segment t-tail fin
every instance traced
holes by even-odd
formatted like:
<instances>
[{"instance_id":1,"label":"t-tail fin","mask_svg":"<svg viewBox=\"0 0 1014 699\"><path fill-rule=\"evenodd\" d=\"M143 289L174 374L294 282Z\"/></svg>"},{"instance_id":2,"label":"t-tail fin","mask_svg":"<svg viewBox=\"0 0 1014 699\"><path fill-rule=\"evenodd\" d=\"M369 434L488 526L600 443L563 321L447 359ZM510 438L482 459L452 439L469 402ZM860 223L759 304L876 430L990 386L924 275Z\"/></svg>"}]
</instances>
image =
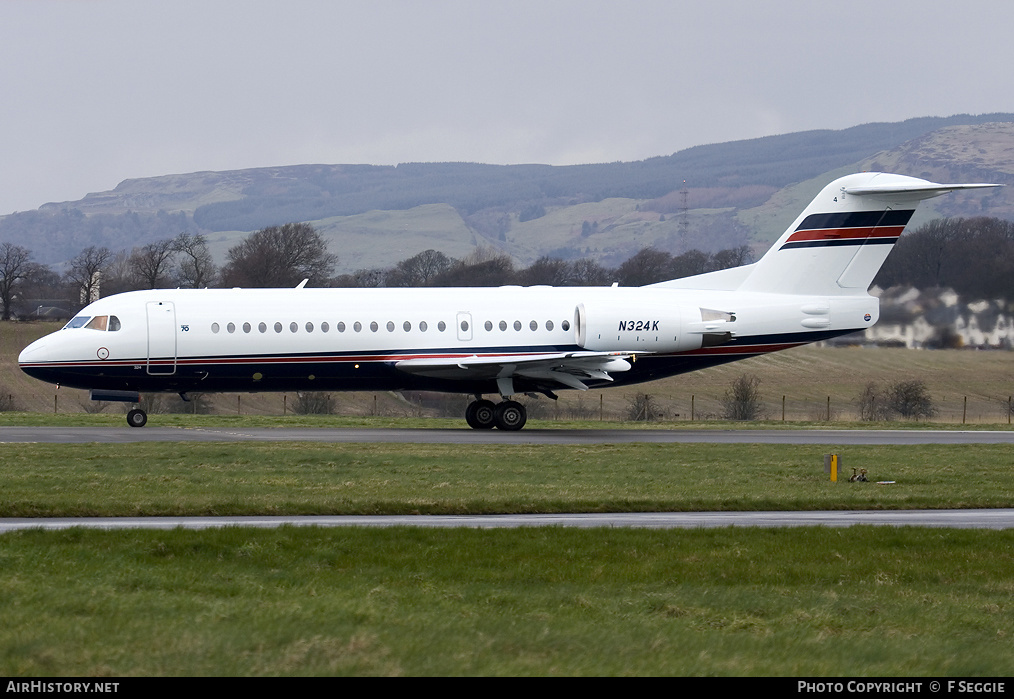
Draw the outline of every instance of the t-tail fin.
<instances>
[{"instance_id":1,"label":"t-tail fin","mask_svg":"<svg viewBox=\"0 0 1014 699\"><path fill-rule=\"evenodd\" d=\"M865 293L913 214L919 201L955 190L999 186L990 184L938 184L906 176L882 173L862 173L845 176L826 186L751 270L738 289L759 292L833 296Z\"/></svg>"}]
</instances>

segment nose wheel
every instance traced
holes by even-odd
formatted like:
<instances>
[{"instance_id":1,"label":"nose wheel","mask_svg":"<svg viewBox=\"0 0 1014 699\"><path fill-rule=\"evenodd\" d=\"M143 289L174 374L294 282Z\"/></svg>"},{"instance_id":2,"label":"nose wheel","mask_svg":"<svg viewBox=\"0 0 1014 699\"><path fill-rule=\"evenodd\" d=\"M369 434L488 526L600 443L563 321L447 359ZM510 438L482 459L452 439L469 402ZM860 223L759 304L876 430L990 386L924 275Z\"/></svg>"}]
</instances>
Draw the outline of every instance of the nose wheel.
<instances>
[{"instance_id":1,"label":"nose wheel","mask_svg":"<svg viewBox=\"0 0 1014 699\"><path fill-rule=\"evenodd\" d=\"M510 431L516 431L523 428L527 420L527 410L521 403L509 399L496 404L488 400L482 399L470 403L466 409L465 418L468 425L474 429L491 429L495 427L501 430Z\"/></svg>"},{"instance_id":2,"label":"nose wheel","mask_svg":"<svg viewBox=\"0 0 1014 699\"><path fill-rule=\"evenodd\" d=\"M128 425L132 427L144 427L147 421L147 415L145 411L140 409L133 409L128 412L126 417Z\"/></svg>"}]
</instances>

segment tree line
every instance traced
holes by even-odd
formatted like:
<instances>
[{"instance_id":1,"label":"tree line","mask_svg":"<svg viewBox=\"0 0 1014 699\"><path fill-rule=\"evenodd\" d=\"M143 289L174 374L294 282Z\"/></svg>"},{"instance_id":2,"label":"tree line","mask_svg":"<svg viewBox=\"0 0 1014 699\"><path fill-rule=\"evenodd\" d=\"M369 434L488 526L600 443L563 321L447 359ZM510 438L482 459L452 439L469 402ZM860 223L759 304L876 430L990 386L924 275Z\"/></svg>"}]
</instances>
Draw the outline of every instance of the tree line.
<instances>
[{"instance_id":1,"label":"tree line","mask_svg":"<svg viewBox=\"0 0 1014 699\"><path fill-rule=\"evenodd\" d=\"M652 248L644 248L613 269L590 259L567 260L546 256L527 267L518 267L509 255L493 248L480 248L458 260L436 250L426 250L387 268L362 269L348 274L333 274L338 259L319 232L307 223L291 223L259 230L228 250L224 266L216 265L203 234L185 233L114 253L107 247L88 246L70 261L64 274L33 260L30 249L10 242L0 243L0 303L3 319L33 316L44 300L64 303L70 312L101 296L137 289L227 287L291 287L306 279L309 287L380 287L550 285L557 286L606 285L639 286L747 264L751 261L749 248L742 246L709 253L694 249L679 255ZM919 288L950 287L967 299L996 298L1014 301L1014 222L979 217L935 220L902 237L874 282L882 287L905 284Z\"/></svg>"},{"instance_id":2,"label":"tree line","mask_svg":"<svg viewBox=\"0 0 1014 699\"><path fill-rule=\"evenodd\" d=\"M987 299L1003 299L1009 302L1014 301L1014 222L988 217L970 217L933 220L901 238L874 281L881 289L900 284L923 289L946 286L968 300Z\"/></svg>"},{"instance_id":3,"label":"tree line","mask_svg":"<svg viewBox=\"0 0 1014 699\"><path fill-rule=\"evenodd\" d=\"M381 287L551 285L556 286L607 285L615 282L625 286L637 286L749 263L749 249L744 246L711 254L693 250L677 256L654 248L644 248L614 269L588 259L568 260L544 256L527 267L517 267L510 255L491 248L481 248L458 260L431 248L387 268L362 269L351 273L334 275L338 256L329 251L326 241L309 223L292 223L259 230L228 250L224 266L216 266L204 235L185 233L114 253L108 247L88 246L72 259L63 274L33 260L30 249L9 242L0 244L0 302L3 319L36 316L41 305L64 305L69 313L100 297L132 290L162 288L246 287L250 288L293 287L305 280L310 287Z\"/></svg>"}]
</instances>

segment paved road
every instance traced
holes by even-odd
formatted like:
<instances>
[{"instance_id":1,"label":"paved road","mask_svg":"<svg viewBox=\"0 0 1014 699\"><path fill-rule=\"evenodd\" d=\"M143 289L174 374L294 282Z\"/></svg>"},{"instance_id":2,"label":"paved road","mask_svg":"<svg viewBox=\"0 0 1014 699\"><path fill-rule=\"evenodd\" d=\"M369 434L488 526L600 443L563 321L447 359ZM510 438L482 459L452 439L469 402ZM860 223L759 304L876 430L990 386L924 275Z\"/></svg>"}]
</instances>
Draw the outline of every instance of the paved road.
<instances>
[{"instance_id":1,"label":"paved road","mask_svg":"<svg viewBox=\"0 0 1014 699\"><path fill-rule=\"evenodd\" d=\"M527 429L519 432L479 431L467 429L273 428L191 428L157 427L133 428L123 427L0 427L0 442L39 443L123 443L161 441L183 442L276 441L473 444L593 444L616 443L732 443L869 445L951 444L1014 444L1014 431L936 430L833 430L829 429L707 430L684 429L668 430L636 429L545 430Z\"/></svg>"},{"instance_id":2,"label":"paved road","mask_svg":"<svg viewBox=\"0 0 1014 699\"><path fill-rule=\"evenodd\" d=\"M858 525L911 526L953 528L1014 529L1014 509L989 510L824 511L802 512L714 512L533 515L361 516L233 517L161 517L0 519L0 533L29 529L65 529L73 527L100 529L203 529L237 526L261 528L272 528L285 525L328 527L360 526L367 527L409 526L443 528L515 528L531 526L652 528L660 529L725 527L729 526L762 527L824 526L843 527Z\"/></svg>"}]
</instances>

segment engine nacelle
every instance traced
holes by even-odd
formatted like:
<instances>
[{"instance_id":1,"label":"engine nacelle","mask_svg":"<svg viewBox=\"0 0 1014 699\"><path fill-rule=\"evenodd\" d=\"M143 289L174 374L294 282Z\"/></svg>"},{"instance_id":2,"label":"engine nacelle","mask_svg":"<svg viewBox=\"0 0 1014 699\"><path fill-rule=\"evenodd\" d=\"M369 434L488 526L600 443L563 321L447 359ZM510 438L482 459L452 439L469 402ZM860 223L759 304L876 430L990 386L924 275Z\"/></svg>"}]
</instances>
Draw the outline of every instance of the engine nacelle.
<instances>
[{"instance_id":1,"label":"engine nacelle","mask_svg":"<svg viewBox=\"0 0 1014 699\"><path fill-rule=\"evenodd\" d=\"M576 305L574 325L576 344L589 351L629 351L669 353L696 349L702 347L702 334L686 332L690 323L701 324L700 308L680 308L662 301L650 302L639 300L635 307L628 303L612 302Z\"/></svg>"}]
</instances>

